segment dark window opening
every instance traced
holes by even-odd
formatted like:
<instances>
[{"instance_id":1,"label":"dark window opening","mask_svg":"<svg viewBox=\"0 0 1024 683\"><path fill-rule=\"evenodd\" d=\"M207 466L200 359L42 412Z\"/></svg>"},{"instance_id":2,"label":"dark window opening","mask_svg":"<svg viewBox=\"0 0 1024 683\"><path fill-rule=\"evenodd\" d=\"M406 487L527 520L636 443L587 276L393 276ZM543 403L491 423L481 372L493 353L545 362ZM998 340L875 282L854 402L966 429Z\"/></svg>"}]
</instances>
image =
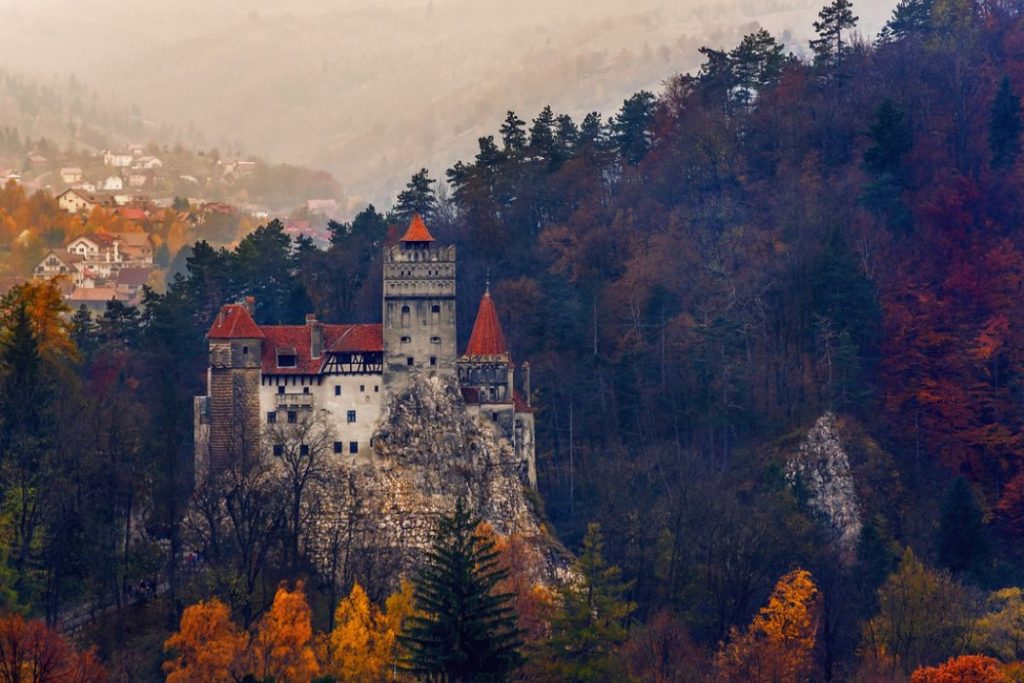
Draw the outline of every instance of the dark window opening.
<instances>
[{"instance_id":1,"label":"dark window opening","mask_svg":"<svg viewBox=\"0 0 1024 683\"><path fill-rule=\"evenodd\" d=\"M267 423L272 424L276 423L276 412L267 412Z\"/></svg>"},{"instance_id":2,"label":"dark window opening","mask_svg":"<svg viewBox=\"0 0 1024 683\"><path fill-rule=\"evenodd\" d=\"M280 394L284 394L285 392L285 388L282 384L277 387L277 393Z\"/></svg>"},{"instance_id":3,"label":"dark window opening","mask_svg":"<svg viewBox=\"0 0 1024 683\"><path fill-rule=\"evenodd\" d=\"M308 456L310 451L309 445L305 444L300 444L300 455L303 456Z\"/></svg>"},{"instance_id":4,"label":"dark window opening","mask_svg":"<svg viewBox=\"0 0 1024 683\"><path fill-rule=\"evenodd\" d=\"M341 394L341 386L339 385L335 385L334 388L334 395L336 396L340 396Z\"/></svg>"},{"instance_id":5,"label":"dark window opening","mask_svg":"<svg viewBox=\"0 0 1024 683\"><path fill-rule=\"evenodd\" d=\"M248 355L249 349L249 347L247 346L243 346L242 349L242 354L244 355Z\"/></svg>"},{"instance_id":6,"label":"dark window opening","mask_svg":"<svg viewBox=\"0 0 1024 683\"><path fill-rule=\"evenodd\" d=\"M273 447L273 455L277 457L283 457L283 445L279 444L275 444Z\"/></svg>"},{"instance_id":7,"label":"dark window opening","mask_svg":"<svg viewBox=\"0 0 1024 683\"><path fill-rule=\"evenodd\" d=\"M365 385L360 385L359 391L361 392L365 392Z\"/></svg>"},{"instance_id":8,"label":"dark window opening","mask_svg":"<svg viewBox=\"0 0 1024 683\"><path fill-rule=\"evenodd\" d=\"M379 385L374 385L374 391L375 393L379 393Z\"/></svg>"},{"instance_id":9,"label":"dark window opening","mask_svg":"<svg viewBox=\"0 0 1024 683\"><path fill-rule=\"evenodd\" d=\"M407 366L413 366L414 364L414 358L412 357L407 357Z\"/></svg>"},{"instance_id":10,"label":"dark window opening","mask_svg":"<svg viewBox=\"0 0 1024 683\"><path fill-rule=\"evenodd\" d=\"M303 394L307 395L311 392L310 391L309 387L303 387Z\"/></svg>"},{"instance_id":11,"label":"dark window opening","mask_svg":"<svg viewBox=\"0 0 1024 683\"><path fill-rule=\"evenodd\" d=\"M287 416L287 420L289 424L293 424L297 423L297 412L293 411L288 411Z\"/></svg>"},{"instance_id":12,"label":"dark window opening","mask_svg":"<svg viewBox=\"0 0 1024 683\"><path fill-rule=\"evenodd\" d=\"M435 356L431 356L429 362L430 366L436 366L437 364L437 359Z\"/></svg>"},{"instance_id":13,"label":"dark window opening","mask_svg":"<svg viewBox=\"0 0 1024 683\"><path fill-rule=\"evenodd\" d=\"M339 441L333 443L333 449L334 453L339 454L343 452L343 443Z\"/></svg>"},{"instance_id":14,"label":"dark window opening","mask_svg":"<svg viewBox=\"0 0 1024 683\"><path fill-rule=\"evenodd\" d=\"M491 418L493 422L497 422L498 420L498 413L496 412L492 412L491 417Z\"/></svg>"},{"instance_id":15,"label":"dark window opening","mask_svg":"<svg viewBox=\"0 0 1024 683\"><path fill-rule=\"evenodd\" d=\"M430 340L432 344L440 344L442 339L438 336L432 336Z\"/></svg>"},{"instance_id":16,"label":"dark window opening","mask_svg":"<svg viewBox=\"0 0 1024 683\"><path fill-rule=\"evenodd\" d=\"M351 410L347 411L347 422L350 423L355 423L356 421L356 411L354 410Z\"/></svg>"},{"instance_id":17,"label":"dark window opening","mask_svg":"<svg viewBox=\"0 0 1024 683\"><path fill-rule=\"evenodd\" d=\"M297 356L294 354L279 354L277 357L277 363L279 368L293 368L297 366Z\"/></svg>"},{"instance_id":18,"label":"dark window opening","mask_svg":"<svg viewBox=\"0 0 1024 683\"><path fill-rule=\"evenodd\" d=\"M357 454L358 452L358 442L354 441L353 441L349 443L349 450L350 454Z\"/></svg>"}]
</instances>

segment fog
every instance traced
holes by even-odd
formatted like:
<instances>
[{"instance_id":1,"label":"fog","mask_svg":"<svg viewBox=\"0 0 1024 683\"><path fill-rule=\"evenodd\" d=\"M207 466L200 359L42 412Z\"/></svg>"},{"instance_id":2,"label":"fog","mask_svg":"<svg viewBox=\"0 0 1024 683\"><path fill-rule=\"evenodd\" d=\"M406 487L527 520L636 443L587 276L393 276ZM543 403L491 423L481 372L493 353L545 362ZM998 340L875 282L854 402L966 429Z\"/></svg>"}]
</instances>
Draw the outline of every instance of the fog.
<instances>
[{"instance_id":1,"label":"fog","mask_svg":"<svg viewBox=\"0 0 1024 683\"><path fill-rule=\"evenodd\" d=\"M641 88L657 90L669 75L696 69L699 46L732 47L752 26L764 25L796 52L804 53L821 0L285 0L0 0L0 65L41 78L73 74L105 97L138 104L148 117L183 128L191 124L202 131L208 144L329 170L341 181L350 200L386 203L414 171L425 164L439 178L453 161L474 154L478 136L494 133L508 108L529 120L547 103L558 113L614 112L627 95ZM863 0L854 3L863 35L873 36L890 13L893 0Z\"/></svg>"}]
</instances>

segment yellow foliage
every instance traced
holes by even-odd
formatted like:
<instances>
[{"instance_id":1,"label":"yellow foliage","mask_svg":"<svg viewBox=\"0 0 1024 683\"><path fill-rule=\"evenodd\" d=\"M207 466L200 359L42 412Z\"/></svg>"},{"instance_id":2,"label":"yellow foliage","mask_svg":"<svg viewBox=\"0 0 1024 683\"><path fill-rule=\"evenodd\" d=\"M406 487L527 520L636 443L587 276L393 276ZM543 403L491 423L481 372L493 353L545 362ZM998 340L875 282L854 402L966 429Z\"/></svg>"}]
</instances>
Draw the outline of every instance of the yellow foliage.
<instances>
[{"instance_id":1,"label":"yellow foliage","mask_svg":"<svg viewBox=\"0 0 1024 683\"><path fill-rule=\"evenodd\" d=\"M204 683L208 681L237 680L244 672L244 658L248 639L246 633L231 622L227 606L215 599L207 602L201 602L185 609L180 622L180 630L167 639L164 646L166 651L176 653L176 657L164 663L168 683Z\"/></svg>"},{"instance_id":2,"label":"yellow foliage","mask_svg":"<svg viewBox=\"0 0 1024 683\"><path fill-rule=\"evenodd\" d=\"M335 627L327 639L327 659L324 666L325 673L353 683L375 683L389 680L393 666L393 657L396 634L390 625L389 618L373 605L360 585L355 584L349 596L339 602L335 615Z\"/></svg>"},{"instance_id":3,"label":"yellow foliage","mask_svg":"<svg viewBox=\"0 0 1024 683\"><path fill-rule=\"evenodd\" d=\"M48 362L56 364L63 360L77 360L79 356L77 347L71 336L71 326L67 315L70 311L61 293L57 278L45 281L33 280L14 287L3 300L2 316L8 320L19 305L24 302L32 324L42 358Z\"/></svg>"},{"instance_id":4,"label":"yellow foliage","mask_svg":"<svg viewBox=\"0 0 1024 683\"><path fill-rule=\"evenodd\" d=\"M761 609L745 632L741 633L733 629L729 643L720 650L717 663L721 680L738 681L784 683L796 683L805 679L813 667L813 650L815 646L819 612L819 592L808 571L797 569L783 576L777 583L767 605Z\"/></svg>"},{"instance_id":5,"label":"yellow foliage","mask_svg":"<svg viewBox=\"0 0 1024 683\"><path fill-rule=\"evenodd\" d=\"M292 683L308 683L319 674L319 667L313 649L313 634L311 622L311 612L303 592L302 581L296 583L295 590L290 591L283 586L278 589L270 609L260 621L250 649L252 658L252 670L256 672L258 678L271 678Z\"/></svg>"},{"instance_id":6,"label":"yellow foliage","mask_svg":"<svg viewBox=\"0 0 1024 683\"><path fill-rule=\"evenodd\" d=\"M975 627L984 648L1004 661L1012 661L1024 659L1024 590L1019 587L1010 587L992 593L988 600L989 612L977 621Z\"/></svg>"}]
</instances>

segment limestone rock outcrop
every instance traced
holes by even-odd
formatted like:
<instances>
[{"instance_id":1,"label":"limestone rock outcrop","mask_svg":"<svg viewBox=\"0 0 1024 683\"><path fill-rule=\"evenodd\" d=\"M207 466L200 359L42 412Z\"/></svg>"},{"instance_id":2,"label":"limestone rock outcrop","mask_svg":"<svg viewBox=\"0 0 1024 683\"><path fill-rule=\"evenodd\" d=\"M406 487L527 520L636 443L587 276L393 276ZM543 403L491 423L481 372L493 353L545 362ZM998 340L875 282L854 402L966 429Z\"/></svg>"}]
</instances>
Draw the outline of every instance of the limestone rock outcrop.
<instances>
[{"instance_id":1,"label":"limestone rock outcrop","mask_svg":"<svg viewBox=\"0 0 1024 683\"><path fill-rule=\"evenodd\" d=\"M798 487L805 493L807 506L813 511L842 555L848 559L853 559L862 525L861 506L858 499L848 455L841 441L835 415L829 412L818 419L799 444L796 453L790 454L785 464L787 480L791 486Z\"/></svg>"},{"instance_id":2,"label":"limestone rock outcrop","mask_svg":"<svg viewBox=\"0 0 1024 683\"><path fill-rule=\"evenodd\" d=\"M341 465L329 488L329 500L322 501L326 513L311 544L323 570L350 567L373 560L373 572L388 582L414 567L429 543L438 515L453 509L457 497L463 496L471 508L501 536L517 535L529 550L531 574L536 581L555 583L568 566L568 555L544 527L523 479L513 449L486 420L468 415L456 382L439 377L414 377L409 388L393 400L374 437L373 462Z\"/></svg>"}]
</instances>

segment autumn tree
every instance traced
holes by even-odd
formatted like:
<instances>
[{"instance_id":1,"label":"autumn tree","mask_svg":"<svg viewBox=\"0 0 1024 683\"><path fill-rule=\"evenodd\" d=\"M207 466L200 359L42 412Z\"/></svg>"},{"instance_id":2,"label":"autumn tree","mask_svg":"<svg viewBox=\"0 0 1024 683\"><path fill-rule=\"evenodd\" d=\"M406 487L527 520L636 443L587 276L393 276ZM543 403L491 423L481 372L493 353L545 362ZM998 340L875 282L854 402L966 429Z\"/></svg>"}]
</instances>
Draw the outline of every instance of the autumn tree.
<instances>
[{"instance_id":1,"label":"autumn tree","mask_svg":"<svg viewBox=\"0 0 1024 683\"><path fill-rule=\"evenodd\" d=\"M416 614L406 618L400 640L409 653L403 664L408 671L421 676L443 676L452 681L469 681L479 679L503 680L518 666L520 641L510 594L497 592L496 587L508 574L500 568L494 541L486 539L476 531L480 521L473 517L460 496L453 512L440 517L429 549L421 566L414 576Z\"/></svg>"},{"instance_id":2,"label":"autumn tree","mask_svg":"<svg viewBox=\"0 0 1024 683\"><path fill-rule=\"evenodd\" d=\"M719 674L725 681L796 682L804 680L810 675L815 664L813 655L819 625L820 609L820 595L810 573L805 570L795 570L780 578L766 606L761 609L745 632L733 630L729 642L719 652L717 666Z\"/></svg>"},{"instance_id":3,"label":"autumn tree","mask_svg":"<svg viewBox=\"0 0 1024 683\"><path fill-rule=\"evenodd\" d=\"M1008 76L1004 76L992 104L989 122L989 147L991 154L991 166L996 169L1012 166L1021 152L1021 136L1022 126L1020 97L1014 93Z\"/></svg>"},{"instance_id":4,"label":"autumn tree","mask_svg":"<svg viewBox=\"0 0 1024 683\"><path fill-rule=\"evenodd\" d=\"M915 670L911 676L911 683L1009 683L1010 679L1003 671L1000 662L992 658L979 655L963 655L951 659L940 665L929 667L922 667Z\"/></svg>"},{"instance_id":5,"label":"autumn tree","mask_svg":"<svg viewBox=\"0 0 1024 683\"><path fill-rule=\"evenodd\" d=\"M292 591L283 586L278 589L270 608L259 621L250 645L250 669L260 680L265 679L309 683L321 673L314 651L310 609L303 591L303 584L299 580Z\"/></svg>"},{"instance_id":6,"label":"autumn tree","mask_svg":"<svg viewBox=\"0 0 1024 683\"><path fill-rule=\"evenodd\" d=\"M228 607L217 599L188 606L182 614L179 630L166 640L163 648L173 656L162 666L167 676L167 683L204 683L208 681L240 680L246 669L246 652L248 644L248 634L231 622Z\"/></svg>"},{"instance_id":7,"label":"autumn tree","mask_svg":"<svg viewBox=\"0 0 1024 683\"><path fill-rule=\"evenodd\" d=\"M352 683L376 683L388 680L392 672L394 647L396 634L389 617L372 604L362 587L356 583L348 597L340 601L335 612L335 626L321 647L325 654L321 659L324 673Z\"/></svg>"},{"instance_id":8,"label":"autumn tree","mask_svg":"<svg viewBox=\"0 0 1024 683\"><path fill-rule=\"evenodd\" d=\"M1003 661L1024 661L1024 590L1019 587L1009 587L994 592L988 597L985 614L978 619L975 626L979 642L984 650Z\"/></svg>"},{"instance_id":9,"label":"autumn tree","mask_svg":"<svg viewBox=\"0 0 1024 683\"><path fill-rule=\"evenodd\" d=\"M54 683L66 681L70 683L105 683L108 675L92 651L79 652L62 636L38 620L27 621L20 615L7 614L0 616L0 683Z\"/></svg>"}]
</instances>

